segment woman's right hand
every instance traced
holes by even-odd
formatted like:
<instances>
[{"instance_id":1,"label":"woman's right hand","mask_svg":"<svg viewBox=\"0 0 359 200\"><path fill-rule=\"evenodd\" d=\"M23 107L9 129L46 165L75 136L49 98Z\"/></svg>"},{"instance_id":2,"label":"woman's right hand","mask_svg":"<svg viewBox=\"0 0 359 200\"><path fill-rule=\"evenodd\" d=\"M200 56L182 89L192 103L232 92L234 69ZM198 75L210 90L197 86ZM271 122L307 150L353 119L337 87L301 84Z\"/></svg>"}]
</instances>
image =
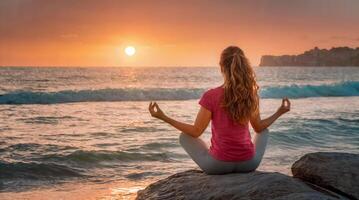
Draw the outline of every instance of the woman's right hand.
<instances>
[{"instance_id":1,"label":"woman's right hand","mask_svg":"<svg viewBox=\"0 0 359 200\"><path fill-rule=\"evenodd\" d=\"M282 115L290 111L291 104L288 98L286 97L282 99L282 103L280 107L279 107L277 112Z\"/></svg>"}]
</instances>

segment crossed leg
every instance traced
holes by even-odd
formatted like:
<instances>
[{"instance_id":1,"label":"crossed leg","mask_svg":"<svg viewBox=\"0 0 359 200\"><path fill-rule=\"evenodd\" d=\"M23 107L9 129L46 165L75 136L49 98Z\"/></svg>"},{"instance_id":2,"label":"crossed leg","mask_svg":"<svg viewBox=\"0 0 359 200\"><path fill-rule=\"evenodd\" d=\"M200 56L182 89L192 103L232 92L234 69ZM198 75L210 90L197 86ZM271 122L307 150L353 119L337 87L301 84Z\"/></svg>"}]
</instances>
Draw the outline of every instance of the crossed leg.
<instances>
[{"instance_id":1,"label":"crossed leg","mask_svg":"<svg viewBox=\"0 0 359 200\"><path fill-rule=\"evenodd\" d=\"M182 132L179 137L179 141L181 145L187 153L192 159L205 173L210 174L223 174L237 172L247 172L254 171L259 165L264 155L267 144L269 131L266 129L260 133L256 133L253 139L253 142L256 150L255 155L252 159L245 161L233 162L229 162L217 160L212 157L209 153L208 148L206 144L202 139L198 138L194 138Z\"/></svg>"}]
</instances>

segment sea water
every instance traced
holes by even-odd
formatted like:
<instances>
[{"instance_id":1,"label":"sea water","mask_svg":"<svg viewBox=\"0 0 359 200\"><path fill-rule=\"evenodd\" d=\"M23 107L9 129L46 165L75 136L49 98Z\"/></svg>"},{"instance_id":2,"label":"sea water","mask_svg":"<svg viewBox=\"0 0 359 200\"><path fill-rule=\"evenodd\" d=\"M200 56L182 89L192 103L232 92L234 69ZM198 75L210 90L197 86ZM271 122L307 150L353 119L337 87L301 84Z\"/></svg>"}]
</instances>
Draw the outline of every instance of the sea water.
<instances>
[{"instance_id":1,"label":"sea water","mask_svg":"<svg viewBox=\"0 0 359 200\"><path fill-rule=\"evenodd\" d=\"M0 72L0 199L124 199L133 198L137 190L152 182L178 172L197 167L194 163L179 145L178 141L179 131L160 121L151 117L148 112L148 102L156 100L166 114L183 122L193 123L199 107L198 100L207 89L221 85L222 77L218 67L153 67L111 68L107 67L89 68L1 67ZM292 102L292 110L271 125L269 144L259 170L274 171L290 174L290 165L301 156L307 153L319 151L331 151L359 153L359 67L255 67L261 98L260 106L262 118L271 115L279 106L283 97L289 97ZM208 143L210 138L210 128L200 137Z\"/></svg>"}]
</instances>

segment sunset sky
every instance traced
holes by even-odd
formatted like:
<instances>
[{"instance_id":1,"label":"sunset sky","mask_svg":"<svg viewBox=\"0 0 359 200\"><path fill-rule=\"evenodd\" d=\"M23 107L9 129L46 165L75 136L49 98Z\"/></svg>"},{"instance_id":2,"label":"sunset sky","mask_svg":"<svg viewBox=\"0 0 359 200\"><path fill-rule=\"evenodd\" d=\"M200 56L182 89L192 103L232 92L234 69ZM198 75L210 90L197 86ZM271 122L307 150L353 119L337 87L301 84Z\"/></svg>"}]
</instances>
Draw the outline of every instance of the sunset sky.
<instances>
[{"instance_id":1,"label":"sunset sky","mask_svg":"<svg viewBox=\"0 0 359 200\"><path fill-rule=\"evenodd\" d=\"M216 66L222 49L231 44L240 46L245 52L254 65L258 65L261 55L266 54L296 54L317 46L321 48L330 48L334 46L346 46L355 47L359 46L359 0L225 0L221 1L211 0L126 0L121 1L109 0L0 0L0 66L165 66ZM125 46L135 46L136 54L128 57L124 52Z\"/></svg>"}]
</instances>

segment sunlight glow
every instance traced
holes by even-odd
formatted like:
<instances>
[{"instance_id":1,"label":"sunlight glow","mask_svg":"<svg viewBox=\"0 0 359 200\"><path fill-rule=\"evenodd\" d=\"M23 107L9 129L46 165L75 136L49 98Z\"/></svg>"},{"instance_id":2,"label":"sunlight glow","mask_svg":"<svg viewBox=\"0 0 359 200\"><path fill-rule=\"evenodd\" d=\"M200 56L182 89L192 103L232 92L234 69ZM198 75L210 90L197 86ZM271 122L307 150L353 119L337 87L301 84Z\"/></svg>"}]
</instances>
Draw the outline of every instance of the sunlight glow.
<instances>
[{"instance_id":1,"label":"sunlight glow","mask_svg":"<svg viewBox=\"0 0 359 200\"><path fill-rule=\"evenodd\" d=\"M133 56L136 52L136 50L133 46L129 46L125 48L125 51L126 55L131 56Z\"/></svg>"}]
</instances>

